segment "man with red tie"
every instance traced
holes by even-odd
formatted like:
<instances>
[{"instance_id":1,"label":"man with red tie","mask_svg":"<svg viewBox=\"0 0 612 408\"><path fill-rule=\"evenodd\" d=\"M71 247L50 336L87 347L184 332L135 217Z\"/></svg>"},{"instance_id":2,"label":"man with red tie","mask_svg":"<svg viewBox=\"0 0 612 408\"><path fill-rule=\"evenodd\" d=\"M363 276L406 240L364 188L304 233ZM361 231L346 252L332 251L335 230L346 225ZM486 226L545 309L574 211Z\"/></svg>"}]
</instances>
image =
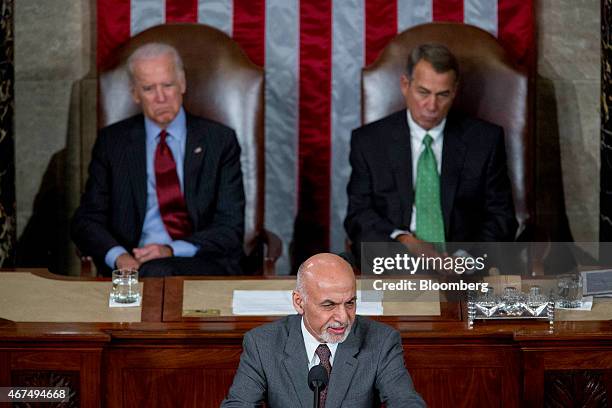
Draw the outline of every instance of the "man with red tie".
<instances>
[{"instance_id":1,"label":"man with red tie","mask_svg":"<svg viewBox=\"0 0 612 408\"><path fill-rule=\"evenodd\" d=\"M327 373L329 382L318 398L319 408L345 408L374 407L384 403L387 408L419 408L427 406L415 390L410 376L405 366L400 332L387 325L357 314L357 297L355 276L352 267L341 257L327 252L310 257L298 269L296 287L292 294L293 306L297 313L256 328L246 333L243 340L243 350L238 368L226 399L221 403L221 408L245 408L259 407L263 401L268 408L305 407L313 406L315 396L309 387L309 370L320 364Z\"/></svg>"},{"instance_id":2,"label":"man with red tie","mask_svg":"<svg viewBox=\"0 0 612 408\"><path fill-rule=\"evenodd\" d=\"M127 62L133 100L142 107L142 113L102 129L94 145L86 188L72 223L72 236L80 251L92 256L99 270L106 272L116 268L137 268L142 276L190 275L196 274L217 275L240 273L244 224L244 195L240 162L240 148L233 130L215 122L188 114L182 107L186 84L182 61L177 51L167 44L150 43L136 49Z\"/></svg>"}]
</instances>

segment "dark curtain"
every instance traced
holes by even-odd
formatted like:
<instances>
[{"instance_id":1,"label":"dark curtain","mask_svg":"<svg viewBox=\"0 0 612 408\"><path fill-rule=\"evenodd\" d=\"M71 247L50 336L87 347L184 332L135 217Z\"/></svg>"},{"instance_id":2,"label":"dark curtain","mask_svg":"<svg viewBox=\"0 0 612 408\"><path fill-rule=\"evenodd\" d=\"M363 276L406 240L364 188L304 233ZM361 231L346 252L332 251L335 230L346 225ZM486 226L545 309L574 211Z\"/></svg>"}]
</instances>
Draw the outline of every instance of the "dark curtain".
<instances>
[{"instance_id":1,"label":"dark curtain","mask_svg":"<svg viewBox=\"0 0 612 408\"><path fill-rule=\"evenodd\" d=\"M15 179L13 115L14 117L14 83L13 46L14 42L13 21L13 0L0 0L0 129L0 267L9 267L13 265L15 254L16 230Z\"/></svg>"}]
</instances>

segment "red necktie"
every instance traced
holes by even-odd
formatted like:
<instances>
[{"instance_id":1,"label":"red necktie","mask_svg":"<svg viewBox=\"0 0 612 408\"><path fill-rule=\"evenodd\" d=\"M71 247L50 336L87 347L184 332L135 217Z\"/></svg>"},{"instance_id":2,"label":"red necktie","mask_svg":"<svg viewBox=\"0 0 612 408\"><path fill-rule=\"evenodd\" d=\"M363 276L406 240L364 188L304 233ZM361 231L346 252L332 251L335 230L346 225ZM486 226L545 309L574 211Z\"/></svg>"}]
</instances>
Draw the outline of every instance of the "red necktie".
<instances>
[{"instance_id":1,"label":"red necktie","mask_svg":"<svg viewBox=\"0 0 612 408\"><path fill-rule=\"evenodd\" d=\"M331 352L326 344L320 344L315 351L320 360L320 364L325 368L329 377L331 374L331 366L330 362ZM320 393L319 402L319 407L324 408L327 394L328 390L328 386Z\"/></svg>"},{"instance_id":2,"label":"red necktie","mask_svg":"<svg viewBox=\"0 0 612 408\"><path fill-rule=\"evenodd\" d=\"M156 190L159 208L165 227L172 239L179 239L190 235L192 231L192 226L189 217L184 199L180 189L180 185L176 170L176 164L166 141L167 132L163 129L160 133L160 139L155 152L154 167L156 182Z\"/></svg>"}]
</instances>

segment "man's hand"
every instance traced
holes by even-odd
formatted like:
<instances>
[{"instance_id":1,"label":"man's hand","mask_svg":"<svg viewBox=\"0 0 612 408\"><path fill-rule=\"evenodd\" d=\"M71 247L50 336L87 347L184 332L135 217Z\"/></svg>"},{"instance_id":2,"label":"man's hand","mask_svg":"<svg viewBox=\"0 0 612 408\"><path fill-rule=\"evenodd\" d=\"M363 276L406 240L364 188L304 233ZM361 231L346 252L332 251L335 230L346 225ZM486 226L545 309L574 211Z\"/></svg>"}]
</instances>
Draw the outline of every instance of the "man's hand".
<instances>
[{"instance_id":1,"label":"man's hand","mask_svg":"<svg viewBox=\"0 0 612 408\"><path fill-rule=\"evenodd\" d=\"M446 260L449 257L447 253L441 253L436 250L434 244L421 240L413 235L411 234L400 234L395 239L404 245L409 251L409 252L415 256L420 256L421 254L428 258L438 258L442 259L442 266ZM435 271L441 276L456 276L453 270L440 269L436 268Z\"/></svg>"},{"instance_id":2,"label":"man's hand","mask_svg":"<svg viewBox=\"0 0 612 408\"><path fill-rule=\"evenodd\" d=\"M443 257L444 255L436 251L435 246L431 243L421 240L415 236L411 234L401 234L396 237L396 240L403 244L413 255L418 256L422 254L427 257Z\"/></svg>"},{"instance_id":3,"label":"man's hand","mask_svg":"<svg viewBox=\"0 0 612 408\"><path fill-rule=\"evenodd\" d=\"M155 244L148 244L143 247L134 249L133 252L136 259L140 264L155 259L164 258L173 256L173 251L171 247L167 245Z\"/></svg>"},{"instance_id":4,"label":"man's hand","mask_svg":"<svg viewBox=\"0 0 612 408\"><path fill-rule=\"evenodd\" d=\"M116 260L115 263L117 268L120 269L134 269L138 270L140 266L140 264L131 254L127 253L122 253L124 254L119 255Z\"/></svg>"}]
</instances>

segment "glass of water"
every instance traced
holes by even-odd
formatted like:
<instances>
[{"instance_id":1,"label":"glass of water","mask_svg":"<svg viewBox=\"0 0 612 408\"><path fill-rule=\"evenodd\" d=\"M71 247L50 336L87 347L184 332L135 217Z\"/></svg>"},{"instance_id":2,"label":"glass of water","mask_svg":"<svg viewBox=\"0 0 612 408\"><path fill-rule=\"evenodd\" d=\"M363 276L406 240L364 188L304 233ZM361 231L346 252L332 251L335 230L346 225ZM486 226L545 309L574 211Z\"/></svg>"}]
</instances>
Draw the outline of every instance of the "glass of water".
<instances>
[{"instance_id":1,"label":"glass of water","mask_svg":"<svg viewBox=\"0 0 612 408\"><path fill-rule=\"evenodd\" d=\"M140 290L138 280L138 271L135 269L119 269L112 272L112 284L111 297L114 302L126 304L138 302L140 295Z\"/></svg>"},{"instance_id":2,"label":"glass of water","mask_svg":"<svg viewBox=\"0 0 612 408\"><path fill-rule=\"evenodd\" d=\"M573 277L567 277L559 279L558 284L558 289L559 303L561 307L570 308L578 308L582 306L582 282L579 276Z\"/></svg>"}]
</instances>

